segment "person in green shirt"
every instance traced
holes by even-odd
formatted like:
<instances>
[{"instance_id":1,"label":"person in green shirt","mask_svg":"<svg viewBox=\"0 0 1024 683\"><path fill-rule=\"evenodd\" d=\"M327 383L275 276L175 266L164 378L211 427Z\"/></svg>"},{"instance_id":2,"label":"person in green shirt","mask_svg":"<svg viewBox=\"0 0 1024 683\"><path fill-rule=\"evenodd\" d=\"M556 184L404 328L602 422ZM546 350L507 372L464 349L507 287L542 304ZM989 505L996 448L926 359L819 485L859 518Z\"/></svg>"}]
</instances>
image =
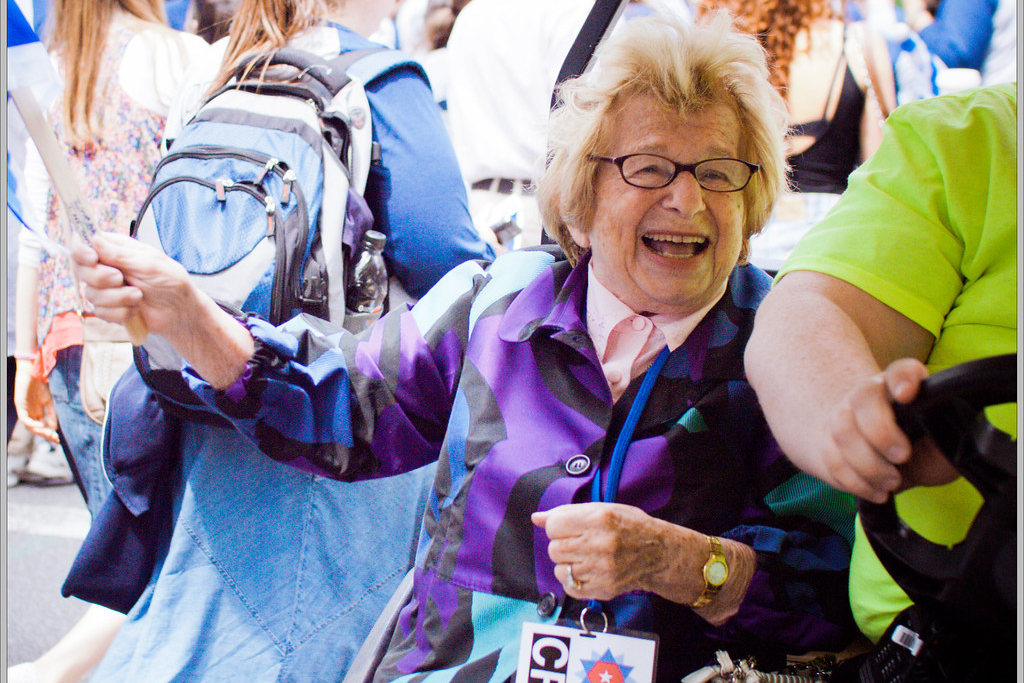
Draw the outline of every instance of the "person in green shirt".
<instances>
[{"instance_id":1,"label":"person in green shirt","mask_svg":"<svg viewBox=\"0 0 1024 683\"><path fill-rule=\"evenodd\" d=\"M794 464L835 487L879 503L894 494L899 516L929 541L953 545L964 538L982 502L979 493L950 466L928 439L912 444L896 425L890 404L911 402L929 373L982 357L1017 352L1017 187L1016 84L1006 84L910 103L899 107L888 120L880 148L850 179L849 187L836 207L803 238L779 273L772 291L761 306L745 356L746 370L778 442ZM874 641L911 601L880 565L858 523L851 567L850 600L858 626ZM1016 439L1016 405L988 408L987 418Z\"/></svg>"}]
</instances>

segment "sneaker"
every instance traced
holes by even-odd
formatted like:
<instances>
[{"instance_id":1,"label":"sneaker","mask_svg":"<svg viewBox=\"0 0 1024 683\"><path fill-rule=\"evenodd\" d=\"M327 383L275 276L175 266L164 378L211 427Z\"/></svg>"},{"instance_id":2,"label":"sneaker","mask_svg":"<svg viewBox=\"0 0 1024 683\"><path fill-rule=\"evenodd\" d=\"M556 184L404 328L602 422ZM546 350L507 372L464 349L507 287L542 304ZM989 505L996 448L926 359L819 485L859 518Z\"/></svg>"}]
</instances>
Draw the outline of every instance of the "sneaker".
<instances>
[{"instance_id":1,"label":"sneaker","mask_svg":"<svg viewBox=\"0 0 1024 683\"><path fill-rule=\"evenodd\" d=\"M28 456L20 454L13 453L9 450L7 456L7 487L10 488L16 486L20 483L20 473L23 472L28 463Z\"/></svg>"},{"instance_id":2,"label":"sneaker","mask_svg":"<svg viewBox=\"0 0 1024 683\"><path fill-rule=\"evenodd\" d=\"M18 474L21 483L39 486L50 486L65 485L74 483L73 474L62 452L48 442L40 440L26 466Z\"/></svg>"},{"instance_id":3,"label":"sneaker","mask_svg":"<svg viewBox=\"0 0 1024 683\"><path fill-rule=\"evenodd\" d=\"M8 455L19 455L27 457L33 452L36 437L22 422L18 420L12 430L11 436L7 443L8 451Z\"/></svg>"}]
</instances>

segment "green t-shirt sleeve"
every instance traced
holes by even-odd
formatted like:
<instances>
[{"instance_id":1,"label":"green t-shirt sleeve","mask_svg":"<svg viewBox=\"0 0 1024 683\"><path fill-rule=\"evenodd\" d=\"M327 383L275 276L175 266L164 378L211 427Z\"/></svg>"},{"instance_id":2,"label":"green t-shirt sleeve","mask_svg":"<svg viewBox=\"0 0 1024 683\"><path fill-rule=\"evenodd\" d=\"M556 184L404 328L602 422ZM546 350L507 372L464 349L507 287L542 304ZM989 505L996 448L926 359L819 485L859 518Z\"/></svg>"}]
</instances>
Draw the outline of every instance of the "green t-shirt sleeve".
<instances>
[{"instance_id":1,"label":"green t-shirt sleeve","mask_svg":"<svg viewBox=\"0 0 1024 683\"><path fill-rule=\"evenodd\" d=\"M886 141L869 161L851 176L848 190L834 209L802 239L778 276L796 270L811 270L825 273L851 283L909 318L938 337L946 313L962 287L958 268L963 246L939 220L944 202L940 170L924 142L905 120L900 120L894 115L886 134Z\"/></svg>"},{"instance_id":2,"label":"green t-shirt sleeve","mask_svg":"<svg viewBox=\"0 0 1024 683\"><path fill-rule=\"evenodd\" d=\"M848 189L832 211L802 239L778 276L797 270L812 270L832 275L856 286L894 308L939 338L944 326L957 324L958 297L978 280L983 289L1006 284L993 277L993 264L1005 263L1007 246L1013 244L1016 209L1016 95L998 87L914 103L895 110L888 120L881 145L872 157L851 175ZM988 294L970 305L972 315L981 300L1006 307L1002 299Z\"/></svg>"}]
</instances>

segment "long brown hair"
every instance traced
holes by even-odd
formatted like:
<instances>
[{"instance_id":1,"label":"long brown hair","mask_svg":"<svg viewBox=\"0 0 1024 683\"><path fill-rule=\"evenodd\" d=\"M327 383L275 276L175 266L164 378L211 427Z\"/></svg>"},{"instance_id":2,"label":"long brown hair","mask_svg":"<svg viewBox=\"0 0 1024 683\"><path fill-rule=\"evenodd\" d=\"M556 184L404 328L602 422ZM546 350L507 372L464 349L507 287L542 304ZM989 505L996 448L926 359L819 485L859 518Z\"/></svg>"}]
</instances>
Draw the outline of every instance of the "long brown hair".
<instances>
[{"instance_id":1,"label":"long brown hair","mask_svg":"<svg viewBox=\"0 0 1024 683\"><path fill-rule=\"evenodd\" d=\"M767 51L771 60L770 78L772 83L783 94L788 86L789 68L794 56L796 37L801 29L808 29L819 20L836 18L832 0L712 0L702 5L702 12L714 7L725 7L735 14L735 24L737 28L756 37Z\"/></svg>"},{"instance_id":2,"label":"long brown hair","mask_svg":"<svg viewBox=\"0 0 1024 683\"><path fill-rule=\"evenodd\" d=\"M295 36L317 25L328 16L330 8L337 3L329 0L241 0L230 29L229 40L221 67L211 86L211 92L217 90L229 81L236 67L244 57L256 53L267 53L282 48Z\"/></svg>"},{"instance_id":3,"label":"long brown hair","mask_svg":"<svg viewBox=\"0 0 1024 683\"><path fill-rule=\"evenodd\" d=\"M118 9L143 21L166 26L167 21L164 0L53 0L47 31L47 44L50 50L56 53L62 66L65 90L61 103L61 118L68 140L77 148L99 139L101 131L100 124L95 118L95 100L97 80L110 26Z\"/></svg>"}]
</instances>

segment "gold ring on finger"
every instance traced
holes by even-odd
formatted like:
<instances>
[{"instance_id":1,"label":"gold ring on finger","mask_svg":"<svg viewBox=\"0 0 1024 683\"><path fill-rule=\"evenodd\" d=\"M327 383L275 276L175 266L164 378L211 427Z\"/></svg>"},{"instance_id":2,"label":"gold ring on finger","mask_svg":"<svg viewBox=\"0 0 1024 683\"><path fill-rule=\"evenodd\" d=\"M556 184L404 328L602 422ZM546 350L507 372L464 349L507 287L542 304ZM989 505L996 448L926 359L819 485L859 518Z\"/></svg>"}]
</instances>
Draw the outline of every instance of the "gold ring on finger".
<instances>
[{"instance_id":1,"label":"gold ring on finger","mask_svg":"<svg viewBox=\"0 0 1024 683\"><path fill-rule=\"evenodd\" d=\"M582 589L583 583L574 577L572 570L572 565L567 564L567 576L568 582L574 589L578 591Z\"/></svg>"}]
</instances>

